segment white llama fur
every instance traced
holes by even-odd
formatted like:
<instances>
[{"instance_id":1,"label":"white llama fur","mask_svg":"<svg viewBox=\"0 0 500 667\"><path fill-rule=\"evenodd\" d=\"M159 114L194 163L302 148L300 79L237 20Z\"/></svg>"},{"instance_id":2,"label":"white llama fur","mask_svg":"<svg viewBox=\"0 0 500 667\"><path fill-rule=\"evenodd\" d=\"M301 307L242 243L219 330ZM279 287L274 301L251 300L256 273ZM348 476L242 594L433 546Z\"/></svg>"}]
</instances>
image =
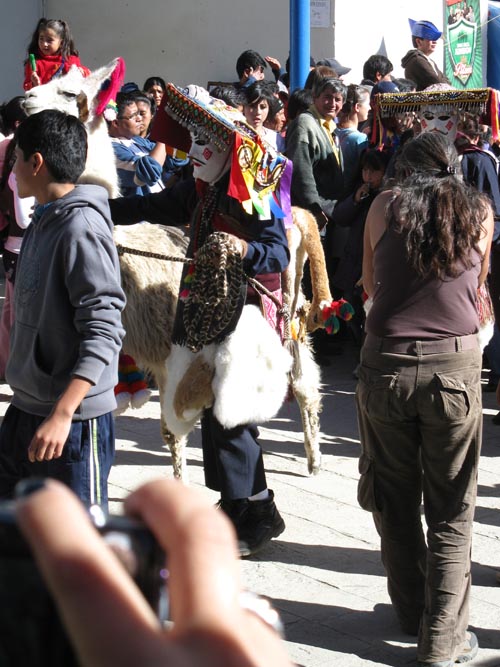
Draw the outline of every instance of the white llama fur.
<instances>
[{"instance_id":1,"label":"white llama fur","mask_svg":"<svg viewBox=\"0 0 500 667\"><path fill-rule=\"evenodd\" d=\"M160 392L162 437L170 449L175 477L186 477L185 452L185 436L177 437L170 431L170 423L174 424L172 412L167 413L165 396L169 386L166 379L170 370L166 362L171 350L171 337L182 268L182 263L155 259L124 253L120 258L122 285L127 297L123 318L126 333L122 350L135 358L138 364L150 370L155 377ZM29 115L46 108L59 109L80 118L88 131L88 155L86 168L80 182L104 185L112 198L119 195L114 153L103 115L96 116L97 96L103 82L107 80L120 62L116 59L85 78L77 68L71 68L67 75L26 92L25 107ZM316 221L309 212L293 207L293 215L295 226L289 236L292 261L285 274L284 299L293 314L303 301L300 289L303 265L309 254L313 281L314 298L312 305L305 304L306 330L311 331L322 325L320 316L321 306L331 300L325 266ZM319 434L319 413L321 409L320 372L313 358L307 334L295 342L294 362L290 378L292 389L299 404L304 430L304 442L310 474L318 472L320 467ZM115 243L126 247L141 248L152 253L185 255L187 243L184 235L176 229L145 224L115 227Z\"/></svg>"}]
</instances>

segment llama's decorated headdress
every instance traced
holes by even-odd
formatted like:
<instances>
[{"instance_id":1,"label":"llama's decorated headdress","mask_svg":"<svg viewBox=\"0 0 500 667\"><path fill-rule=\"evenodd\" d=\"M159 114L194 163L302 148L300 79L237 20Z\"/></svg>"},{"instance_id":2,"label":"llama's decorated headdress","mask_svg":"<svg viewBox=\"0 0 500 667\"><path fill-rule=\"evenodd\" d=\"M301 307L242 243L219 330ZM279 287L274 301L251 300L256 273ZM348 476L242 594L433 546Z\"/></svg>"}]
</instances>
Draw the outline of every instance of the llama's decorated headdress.
<instances>
[{"instance_id":1,"label":"llama's decorated headdress","mask_svg":"<svg viewBox=\"0 0 500 667\"><path fill-rule=\"evenodd\" d=\"M201 139L214 146L221 152L232 151L228 194L239 201L247 213L251 213L253 208L264 217L269 217L272 212L276 217L291 220L290 206L291 162L264 142L252 127L247 124L243 115L238 110L211 96L204 88L193 86L183 89L168 83L159 108L155 116L151 137L187 154L194 139Z\"/></svg>"},{"instance_id":2,"label":"llama's decorated headdress","mask_svg":"<svg viewBox=\"0 0 500 667\"><path fill-rule=\"evenodd\" d=\"M377 136L379 140L383 135L383 125L382 120L396 114L412 112L420 114L428 107L434 107L445 113L457 114L463 112L481 114L487 124L491 126L494 140L498 140L500 136L499 119L499 92L490 88L482 88L480 89L465 89L429 90L401 93L397 92L380 94L375 95L374 133L373 137Z\"/></svg>"},{"instance_id":3,"label":"llama's decorated headdress","mask_svg":"<svg viewBox=\"0 0 500 667\"><path fill-rule=\"evenodd\" d=\"M119 56L115 61L115 65L110 75L102 84L97 97L97 104L95 114L99 115L105 112L106 109L115 108L116 111L116 104L114 101L118 92L122 86L125 74L125 61Z\"/></svg>"}]
</instances>

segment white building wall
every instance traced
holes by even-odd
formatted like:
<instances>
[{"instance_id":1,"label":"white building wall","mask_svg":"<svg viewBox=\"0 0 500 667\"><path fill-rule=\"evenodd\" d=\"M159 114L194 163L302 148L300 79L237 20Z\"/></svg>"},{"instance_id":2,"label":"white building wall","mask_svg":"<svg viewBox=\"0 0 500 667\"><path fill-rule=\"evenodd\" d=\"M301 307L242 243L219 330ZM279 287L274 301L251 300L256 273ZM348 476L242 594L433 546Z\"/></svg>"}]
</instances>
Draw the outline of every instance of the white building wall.
<instances>
[{"instance_id":1,"label":"white building wall","mask_svg":"<svg viewBox=\"0 0 500 667\"><path fill-rule=\"evenodd\" d=\"M2 68L0 79L0 102L22 92L23 61L30 36L40 16L65 18L71 26L83 63L92 69L120 55L125 59L127 67L126 81L136 81L140 87L148 76L157 75L181 85L191 83L205 84L210 80L235 81L235 63L238 55L247 48L255 49L263 55L274 55L284 64L289 52L289 0L184 0L174 2L170 0L85 0L1 0L3 20L0 25L0 61ZM416 5L405 0L393 0L381 3L370 0L331 0L330 28L311 28L311 52L316 59L335 56L341 63L353 69L345 78L349 82L359 82L362 77L362 66L367 57L379 51L386 54L393 63L395 76L402 76L401 58L411 46L408 18L430 20L441 28L443 24L443 2L439 0L422 0ZM442 65L442 42L435 59ZM4 4L9 5L9 11L3 9Z\"/></svg>"},{"instance_id":2,"label":"white building wall","mask_svg":"<svg viewBox=\"0 0 500 667\"><path fill-rule=\"evenodd\" d=\"M27 47L42 10L42 0L0 0L0 103L7 101L13 97L24 93L22 86L24 75L23 63L27 54Z\"/></svg>"}]
</instances>

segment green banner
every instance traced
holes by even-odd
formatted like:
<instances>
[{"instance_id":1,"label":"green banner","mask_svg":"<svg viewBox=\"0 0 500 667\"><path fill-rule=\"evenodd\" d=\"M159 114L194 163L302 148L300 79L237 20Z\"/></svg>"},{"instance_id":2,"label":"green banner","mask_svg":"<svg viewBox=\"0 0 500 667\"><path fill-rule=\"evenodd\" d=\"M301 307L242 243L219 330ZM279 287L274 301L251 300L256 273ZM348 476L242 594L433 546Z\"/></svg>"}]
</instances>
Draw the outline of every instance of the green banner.
<instances>
[{"instance_id":1,"label":"green banner","mask_svg":"<svg viewBox=\"0 0 500 667\"><path fill-rule=\"evenodd\" d=\"M480 88L484 86L482 60L482 41L480 15L480 0L445 0L445 30L443 36L446 40L445 49L445 73L453 86L459 89L470 88Z\"/></svg>"}]
</instances>

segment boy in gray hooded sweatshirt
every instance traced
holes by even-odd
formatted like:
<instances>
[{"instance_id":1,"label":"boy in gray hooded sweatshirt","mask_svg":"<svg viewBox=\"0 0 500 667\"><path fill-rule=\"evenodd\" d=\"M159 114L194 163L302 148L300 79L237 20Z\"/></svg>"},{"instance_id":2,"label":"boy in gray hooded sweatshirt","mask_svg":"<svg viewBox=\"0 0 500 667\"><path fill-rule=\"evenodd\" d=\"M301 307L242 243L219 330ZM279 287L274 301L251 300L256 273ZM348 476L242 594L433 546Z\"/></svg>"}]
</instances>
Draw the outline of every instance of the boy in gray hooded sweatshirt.
<instances>
[{"instance_id":1,"label":"boy in gray hooded sweatshirt","mask_svg":"<svg viewBox=\"0 0 500 667\"><path fill-rule=\"evenodd\" d=\"M125 298L121 288L118 259L114 243L106 191L98 185L74 185L86 166L87 136L83 124L77 119L55 110L45 110L26 119L18 128L14 170L20 197L34 195L38 203L20 253L15 294L16 311L6 378L13 390L13 397L0 429L0 498L11 498L17 480L32 476L57 478L74 490L84 503L107 505L107 480L114 457L113 411L115 407L114 388L117 376L117 360L124 332L121 321Z\"/></svg>"}]
</instances>

